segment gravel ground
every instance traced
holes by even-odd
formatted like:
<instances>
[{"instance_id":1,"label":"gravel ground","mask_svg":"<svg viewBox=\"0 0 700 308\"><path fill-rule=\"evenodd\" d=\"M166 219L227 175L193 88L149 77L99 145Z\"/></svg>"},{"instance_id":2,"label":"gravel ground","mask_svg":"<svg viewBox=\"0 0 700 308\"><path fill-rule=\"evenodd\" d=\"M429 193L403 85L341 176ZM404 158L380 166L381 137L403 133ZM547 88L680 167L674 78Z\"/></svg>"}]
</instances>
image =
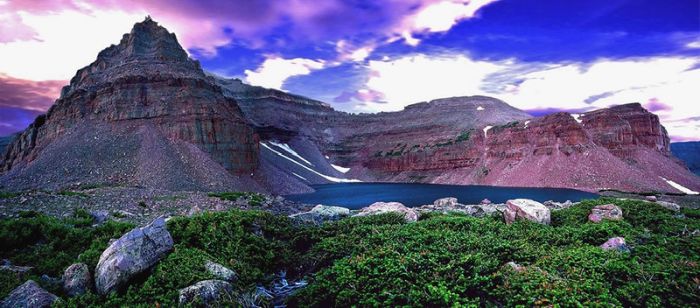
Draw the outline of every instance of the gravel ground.
<instances>
[{"instance_id":1,"label":"gravel ground","mask_svg":"<svg viewBox=\"0 0 700 308\"><path fill-rule=\"evenodd\" d=\"M234 201L223 200L216 197L209 197L206 192L183 191L174 191L133 187L105 187L84 190L64 191L39 191L23 192L18 195L4 198L0 198L0 218L6 218L17 217L20 212L31 210L58 217L70 216L78 209L85 209L94 215L117 220L134 222L138 224L144 224L161 215L189 215L203 211L223 211L231 209L249 209L262 210L277 214L287 215L309 210L311 206L290 201L278 196L263 195L265 200L258 205L251 205L245 197Z\"/></svg>"}]
</instances>

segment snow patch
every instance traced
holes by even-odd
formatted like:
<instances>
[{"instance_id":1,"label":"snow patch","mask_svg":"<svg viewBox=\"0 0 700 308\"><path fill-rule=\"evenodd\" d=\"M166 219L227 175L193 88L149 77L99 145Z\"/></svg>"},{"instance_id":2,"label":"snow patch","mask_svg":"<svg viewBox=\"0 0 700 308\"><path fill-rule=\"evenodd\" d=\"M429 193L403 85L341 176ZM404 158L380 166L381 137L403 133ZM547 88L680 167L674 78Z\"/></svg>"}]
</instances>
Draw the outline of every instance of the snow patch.
<instances>
[{"instance_id":1,"label":"snow patch","mask_svg":"<svg viewBox=\"0 0 700 308\"><path fill-rule=\"evenodd\" d=\"M335 164L331 164L332 167L338 171L342 173L346 173L351 169L349 168L348 168L336 165Z\"/></svg>"},{"instance_id":2,"label":"snow patch","mask_svg":"<svg viewBox=\"0 0 700 308\"><path fill-rule=\"evenodd\" d=\"M276 154L281 157L286 159L307 170L327 180L333 182L361 182L360 180L354 179L346 179L338 178L322 174L304 165L293 159L274 149L264 142L260 142L260 145Z\"/></svg>"},{"instance_id":3,"label":"snow patch","mask_svg":"<svg viewBox=\"0 0 700 308\"><path fill-rule=\"evenodd\" d=\"M302 176L293 172L292 173L293 175L299 178L308 182L308 180Z\"/></svg>"},{"instance_id":4,"label":"snow patch","mask_svg":"<svg viewBox=\"0 0 700 308\"><path fill-rule=\"evenodd\" d=\"M525 128L528 128L528 126L531 121L529 121L529 120L525 122Z\"/></svg>"},{"instance_id":5,"label":"snow patch","mask_svg":"<svg viewBox=\"0 0 700 308\"><path fill-rule=\"evenodd\" d=\"M313 164L304 158L291 148L289 145L275 142L276 141L269 141L270 144L274 146L278 147L282 149L301 160L307 164L311 166L315 166Z\"/></svg>"},{"instance_id":6,"label":"snow patch","mask_svg":"<svg viewBox=\"0 0 700 308\"><path fill-rule=\"evenodd\" d=\"M478 106L477 111L481 111L485 110L485 108L481 106Z\"/></svg>"},{"instance_id":7,"label":"snow patch","mask_svg":"<svg viewBox=\"0 0 700 308\"><path fill-rule=\"evenodd\" d=\"M700 194L699 192L693 191L675 182L662 177L660 178L662 179L668 183L669 185L678 190L688 195L696 195Z\"/></svg>"},{"instance_id":8,"label":"snow patch","mask_svg":"<svg viewBox=\"0 0 700 308\"><path fill-rule=\"evenodd\" d=\"M572 117L580 124L582 124L583 121L582 117L585 115L581 114L571 114Z\"/></svg>"},{"instance_id":9,"label":"snow patch","mask_svg":"<svg viewBox=\"0 0 700 308\"><path fill-rule=\"evenodd\" d=\"M327 154L325 157L326 159L330 159L330 158Z\"/></svg>"},{"instance_id":10,"label":"snow patch","mask_svg":"<svg viewBox=\"0 0 700 308\"><path fill-rule=\"evenodd\" d=\"M487 126L483 129L484 133L484 136L487 137L487 132L492 128L494 127L492 126Z\"/></svg>"}]
</instances>

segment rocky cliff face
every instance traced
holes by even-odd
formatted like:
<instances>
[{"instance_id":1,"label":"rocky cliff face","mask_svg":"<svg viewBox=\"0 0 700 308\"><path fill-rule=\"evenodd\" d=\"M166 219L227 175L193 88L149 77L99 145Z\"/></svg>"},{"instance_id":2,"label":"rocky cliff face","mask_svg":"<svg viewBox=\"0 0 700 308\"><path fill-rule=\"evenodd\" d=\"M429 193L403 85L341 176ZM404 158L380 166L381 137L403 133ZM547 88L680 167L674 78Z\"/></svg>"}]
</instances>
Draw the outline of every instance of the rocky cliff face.
<instances>
[{"instance_id":1,"label":"rocky cliff face","mask_svg":"<svg viewBox=\"0 0 700 308\"><path fill-rule=\"evenodd\" d=\"M212 161L233 175L251 174L258 166L258 139L248 125L235 101L224 96L220 87L201 70L198 62L190 60L173 35L148 17L144 22L136 24L130 33L124 35L120 43L100 52L95 62L77 72L68 86L63 88L61 96L46 114L39 117L8 148L0 166L0 171L23 179L27 184L39 176L35 171L56 169L56 165L67 169L54 175L59 182L64 182L62 173L99 181L153 185L168 188L193 188L220 187L223 182L234 183L237 179L221 180L212 178L195 166L213 165ZM75 153L56 162L58 148ZM172 176L183 176L183 180L173 180Z\"/></svg>"}]
</instances>

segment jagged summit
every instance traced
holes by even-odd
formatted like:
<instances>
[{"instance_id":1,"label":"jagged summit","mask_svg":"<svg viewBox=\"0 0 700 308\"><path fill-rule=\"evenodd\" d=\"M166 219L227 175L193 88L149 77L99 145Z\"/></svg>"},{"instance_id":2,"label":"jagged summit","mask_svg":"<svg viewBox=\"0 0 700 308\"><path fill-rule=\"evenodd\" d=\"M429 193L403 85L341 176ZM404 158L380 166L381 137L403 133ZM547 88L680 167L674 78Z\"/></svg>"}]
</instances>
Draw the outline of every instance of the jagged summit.
<instances>
[{"instance_id":1,"label":"jagged summit","mask_svg":"<svg viewBox=\"0 0 700 308\"><path fill-rule=\"evenodd\" d=\"M65 97L73 91L79 89L91 88L121 78L145 77L150 79L155 78L195 78L202 79L206 77L198 61L189 58L186 52L179 43L175 35L147 16L144 21L135 24L129 33L124 34L119 44L111 46L101 51L93 63L77 71L76 75L71 80L70 85L64 88L61 97Z\"/></svg>"}]
</instances>

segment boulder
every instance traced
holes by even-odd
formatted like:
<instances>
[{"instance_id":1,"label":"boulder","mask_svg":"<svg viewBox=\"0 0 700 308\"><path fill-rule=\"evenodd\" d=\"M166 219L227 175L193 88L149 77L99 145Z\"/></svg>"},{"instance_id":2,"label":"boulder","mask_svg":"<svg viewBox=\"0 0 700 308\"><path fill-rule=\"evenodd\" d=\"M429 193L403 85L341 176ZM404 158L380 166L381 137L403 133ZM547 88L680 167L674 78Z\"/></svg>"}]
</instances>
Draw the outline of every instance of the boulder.
<instances>
[{"instance_id":1,"label":"boulder","mask_svg":"<svg viewBox=\"0 0 700 308\"><path fill-rule=\"evenodd\" d=\"M655 202L657 201L657 197L652 195L650 196L646 196L646 198L645 199L650 202Z\"/></svg>"},{"instance_id":2,"label":"boulder","mask_svg":"<svg viewBox=\"0 0 700 308\"><path fill-rule=\"evenodd\" d=\"M205 266L206 270L212 275L219 279L231 282L237 280L237 274L232 270L220 264L210 261L206 261Z\"/></svg>"},{"instance_id":3,"label":"boulder","mask_svg":"<svg viewBox=\"0 0 700 308\"><path fill-rule=\"evenodd\" d=\"M489 205L493 203L488 199L483 199L481 202L482 205Z\"/></svg>"},{"instance_id":4,"label":"boulder","mask_svg":"<svg viewBox=\"0 0 700 308\"><path fill-rule=\"evenodd\" d=\"M350 215L350 211L348 208L336 206L328 206L319 204L314 207L310 210L306 212L299 213L288 216L297 222L306 223L317 224L321 224L328 221L336 221L341 219Z\"/></svg>"},{"instance_id":5,"label":"boulder","mask_svg":"<svg viewBox=\"0 0 700 308\"><path fill-rule=\"evenodd\" d=\"M546 207L550 208L550 210L559 210L568 208L574 205L570 200L568 200L562 203L553 201L550 200L543 203Z\"/></svg>"},{"instance_id":6,"label":"boulder","mask_svg":"<svg viewBox=\"0 0 700 308\"><path fill-rule=\"evenodd\" d=\"M87 265L83 263L77 263L68 267L65 271L63 277L63 289L67 295L71 297L81 295L87 293L91 289L92 283L92 279Z\"/></svg>"},{"instance_id":7,"label":"boulder","mask_svg":"<svg viewBox=\"0 0 700 308\"><path fill-rule=\"evenodd\" d=\"M458 201L458 199L453 197L449 197L447 198L443 198L435 200L433 204L434 205L437 207L454 207L459 204Z\"/></svg>"},{"instance_id":8,"label":"boulder","mask_svg":"<svg viewBox=\"0 0 700 308\"><path fill-rule=\"evenodd\" d=\"M28 280L23 284L16 288L4 299L0 305L1 308L25 308L50 307L55 302L59 300L57 296L48 292L42 288L35 282L32 280Z\"/></svg>"},{"instance_id":9,"label":"boulder","mask_svg":"<svg viewBox=\"0 0 700 308\"><path fill-rule=\"evenodd\" d=\"M179 293L179 304L182 306L196 303L205 307L216 306L225 301L231 301L233 298L233 286L228 282L220 280L205 280L180 290Z\"/></svg>"},{"instance_id":10,"label":"boulder","mask_svg":"<svg viewBox=\"0 0 700 308\"><path fill-rule=\"evenodd\" d=\"M678 204L670 202L662 201L657 201L656 204L672 211L676 212L680 212L680 207Z\"/></svg>"},{"instance_id":11,"label":"boulder","mask_svg":"<svg viewBox=\"0 0 700 308\"><path fill-rule=\"evenodd\" d=\"M544 205L536 201L527 199L516 199L512 200L507 200L506 207L504 214L505 222L509 224L513 223L518 218L532 221L537 223L549 225L550 221L550 210Z\"/></svg>"},{"instance_id":12,"label":"boulder","mask_svg":"<svg viewBox=\"0 0 700 308\"><path fill-rule=\"evenodd\" d=\"M150 268L173 249L173 240L166 228L166 222L161 216L148 225L142 228L137 228L130 231L114 242L102 253L95 271L95 280L97 291L103 295L115 290L123 286L132 278Z\"/></svg>"},{"instance_id":13,"label":"boulder","mask_svg":"<svg viewBox=\"0 0 700 308\"><path fill-rule=\"evenodd\" d=\"M367 207L361 209L359 213L353 216L366 216L382 214L387 213L396 213L403 214L407 222L414 222L418 220L418 216L417 212L412 209L407 207L400 203L396 202L376 202Z\"/></svg>"},{"instance_id":14,"label":"boulder","mask_svg":"<svg viewBox=\"0 0 700 308\"><path fill-rule=\"evenodd\" d=\"M108 218L110 214L107 210L98 210L94 211L91 211L90 214L95 222L97 224L101 224L105 222Z\"/></svg>"},{"instance_id":15,"label":"boulder","mask_svg":"<svg viewBox=\"0 0 700 308\"><path fill-rule=\"evenodd\" d=\"M621 208L613 204L606 204L604 205L599 205L594 207L588 217L588 220L595 223L599 223L603 220L623 220L623 213Z\"/></svg>"},{"instance_id":16,"label":"boulder","mask_svg":"<svg viewBox=\"0 0 700 308\"><path fill-rule=\"evenodd\" d=\"M611 238L599 247L603 249L604 250L616 250L622 252L630 252L629 248L626 244L625 239L622 237L613 237L615 238Z\"/></svg>"}]
</instances>

